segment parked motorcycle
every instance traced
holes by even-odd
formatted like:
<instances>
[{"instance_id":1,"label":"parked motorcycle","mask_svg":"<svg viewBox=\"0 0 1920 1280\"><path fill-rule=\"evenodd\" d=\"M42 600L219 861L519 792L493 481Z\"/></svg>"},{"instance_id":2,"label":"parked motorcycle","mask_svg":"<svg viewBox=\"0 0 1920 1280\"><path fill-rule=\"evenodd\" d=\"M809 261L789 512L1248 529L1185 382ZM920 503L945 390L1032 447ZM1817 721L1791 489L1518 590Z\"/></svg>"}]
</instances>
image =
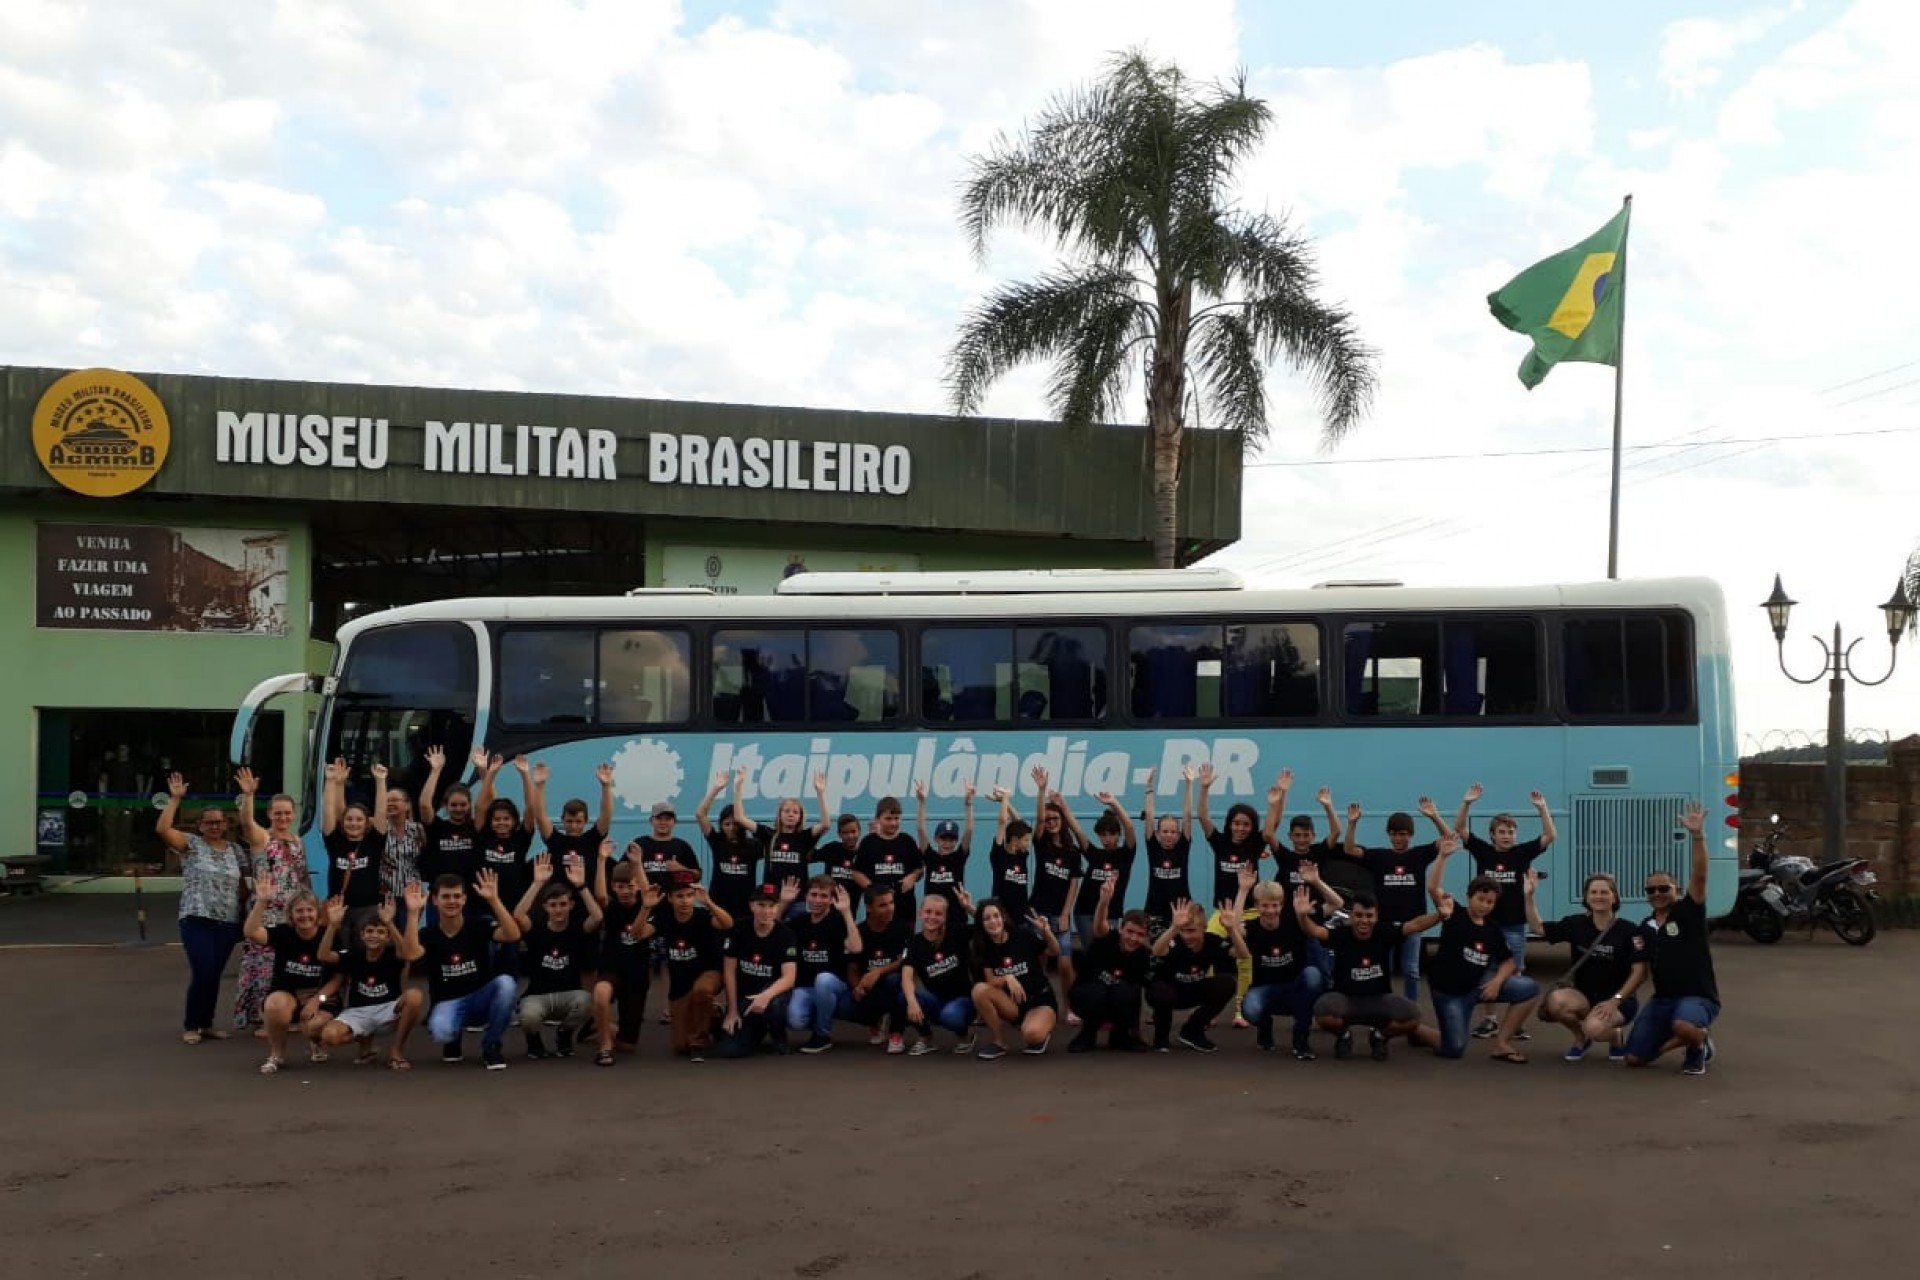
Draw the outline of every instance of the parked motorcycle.
<instances>
[{"instance_id":1,"label":"parked motorcycle","mask_svg":"<svg viewBox=\"0 0 1920 1280\"><path fill-rule=\"evenodd\" d=\"M1821 864L1803 856L1780 854L1778 844L1785 833L1777 814L1771 816L1769 833L1750 852L1748 866L1739 872L1739 889L1731 918L1757 943L1777 943L1790 925L1811 929L1824 922L1844 941L1853 946L1864 946L1876 937L1877 927L1870 904L1877 899L1877 878L1867 860L1847 858Z\"/></svg>"}]
</instances>

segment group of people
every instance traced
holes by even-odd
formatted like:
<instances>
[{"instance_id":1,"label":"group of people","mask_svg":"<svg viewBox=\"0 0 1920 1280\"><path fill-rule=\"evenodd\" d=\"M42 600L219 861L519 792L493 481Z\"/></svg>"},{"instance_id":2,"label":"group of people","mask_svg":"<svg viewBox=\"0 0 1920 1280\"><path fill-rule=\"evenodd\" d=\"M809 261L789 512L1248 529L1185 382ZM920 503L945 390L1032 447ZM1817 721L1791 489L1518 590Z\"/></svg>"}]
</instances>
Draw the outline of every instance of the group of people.
<instances>
[{"instance_id":1,"label":"group of people","mask_svg":"<svg viewBox=\"0 0 1920 1280\"><path fill-rule=\"evenodd\" d=\"M1416 805L1435 837L1418 845L1413 815L1391 814L1384 848L1359 842L1360 805L1339 812L1327 787L1317 792L1327 831L1298 814L1279 832L1294 777L1283 770L1268 792L1265 816L1238 802L1214 825L1210 766L1185 769L1181 814L1156 814L1152 777L1146 781L1144 857L1132 816L1106 792L1090 833L1037 768L1032 822L996 787L984 898L968 891L977 797L967 788L962 820L928 825L926 786L915 783L916 832L906 833L901 801L884 797L868 822L829 806L824 775L815 775L816 823L789 797L762 824L740 803L741 775L715 777L694 813L706 856L681 837L673 804L653 805L647 833L617 847L611 768L598 768L598 815L576 797L549 815L547 766L516 757L523 804L499 794L506 760L476 750L474 783L441 784L447 758L434 748L419 797L407 796L374 764L371 803L347 795L347 763L328 764L319 820L327 863L323 898L311 887L289 797L273 796L264 829L255 821L256 778L238 772L237 833L220 807L201 810L188 833L175 826L186 783L174 774L158 832L182 857L181 936L191 969L182 1039L226 1038L215 1017L218 985L235 945L245 944L236 1021L268 1042L262 1073L277 1074L296 1039L314 1062L351 1044L355 1059L408 1071L407 1040L422 1021L446 1062L459 1062L473 1032L487 1069L506 1068L506 1037L516 1021L529 1059L588 1052L601 1067L637 1050L651 994L661 984L670 1053L691 1059L831 1050L836 1024L851 1023L888 1054L1044 1054L1064 1026L1069 1051L1217 1050L1212 1032L1228 1014L1267 1051L1284 1016L1294 1059L1314 1060L1316 1030L1346 1059L1364 1030L1370 1057L1385 1059L1394 1038L1458 1059L1480 1037L1498 1063L1525 1064L1530 1022L1556 1022L1570 1034L1569 1062L1597 1048L1633 1067L1679 1050L1686 1074L1706 1073L1719 1001L1706 931L1707 847L1698 805L1680 816L1692 839L1686 881L1658 871L1644 884L1651 915L1629 922L1612 876L1588 876L1581 912L1551 921L1539 915L1534 864L1557 837L1547 800L1532 792L1540 834L1522 842L1514 816L1494 815L1483 839L1470 825L1481 787L1469 787L1450 823L1426 796ZM1572 966L1547 993L1526 972L1529 933L1572 948ZM1207 849L1208 898L1195 894L1189 859L1196 819ZM1448 861L1464 853L1473 870L1461 899L1443 888ZM1433 1018L1418 1004L1424 976ZM1128 910L1136 873L1146 885Z\"/></svg>"}]
</instances>

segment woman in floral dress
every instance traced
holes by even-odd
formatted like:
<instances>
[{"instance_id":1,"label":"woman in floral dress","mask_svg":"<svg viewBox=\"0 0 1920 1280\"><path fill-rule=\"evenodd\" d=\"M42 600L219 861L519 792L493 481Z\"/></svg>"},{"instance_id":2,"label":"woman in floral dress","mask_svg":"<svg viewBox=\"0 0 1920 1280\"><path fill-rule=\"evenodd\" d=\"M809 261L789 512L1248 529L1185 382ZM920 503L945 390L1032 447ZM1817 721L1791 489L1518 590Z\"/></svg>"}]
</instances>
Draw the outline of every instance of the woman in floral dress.
<instances>
[{"instance_id":1,"label":"woman in floral dress","mask_svg":"<svg viewBox=\"0 0 1920 1280\"><path fill-rule=\"evenodd\" d=\"M251 770L242 768L235 775L240 792L239 813L242 833L252 854L252 884L268 881L273 887L273 895L266 903L263 924L267 927L287 923L287 909L295 895L310 890L310 880L302 843L293 830L297 810L290 795L276 794L269 802L269 827L261 828L255 819L254 804L258 782ZM249 942L244 945L234 1015L236 1027L254 1029L256 1036L265 1036L263 1006L270 989L273 970L272 949Z\"/></svg>"}]
</instances>

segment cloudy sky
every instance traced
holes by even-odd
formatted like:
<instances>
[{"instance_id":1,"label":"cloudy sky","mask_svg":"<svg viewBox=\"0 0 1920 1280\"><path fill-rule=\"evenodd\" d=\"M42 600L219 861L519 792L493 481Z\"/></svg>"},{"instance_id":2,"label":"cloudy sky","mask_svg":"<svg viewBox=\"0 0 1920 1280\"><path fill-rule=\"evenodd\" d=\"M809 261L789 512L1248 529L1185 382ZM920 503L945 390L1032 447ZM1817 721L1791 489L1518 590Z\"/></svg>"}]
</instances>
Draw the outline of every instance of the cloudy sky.
<instances>
[{"instance_id":1,"label":"cloudy sky","mask_svg":"<svg viewBox=\"0 0 1920 1280\"><path fill-rule=\"evenodd\" d=\"M1751 741L1824 725L1824 694L1781 679L1758 603L1777 569L1804 604L1789 654L1816 661L1806 628L1845 622L1871 675L1886 654L1878 605L1920 533L1920 344L1910 188L1920 157L1920 16L1908 2L1617 4L1606 17L1534 4L1307 6L1195 0L974 0L966 5L820 0L737 5L696 0L393 0L389 3L10 0L0 7L0 361L907 410L942 409L939 367L956 316L992 282L1044 263L1039 245L1007 236L984 265L968 256L953 215L964 159L1125 46L1139 45L1208 77L1242 67L1276 114L1270 143L1243 176L1242 203L1287 214L1322 241L1325 279L1381 354L1382 393L1374 416L1333 453L1320 452L1309 405L1284 368L1273 375L1275 442L1248 472L1245 540L1220 560L1275 586L1363 576L1437 585L1603 576L1612 370L1570 365L1527 394L1513 375L1527 345L1488 318L1483 297L1522 265L1586 236L1635 195L1628 324L1623 572L1712 574L1733 604L1743 734ZM1920 657L1913 670L1852 699L1856 727L1920 731ZM1015 378L988 405L994 413L1038 414L1037 378Z\"/></svg>"}]
</instances>

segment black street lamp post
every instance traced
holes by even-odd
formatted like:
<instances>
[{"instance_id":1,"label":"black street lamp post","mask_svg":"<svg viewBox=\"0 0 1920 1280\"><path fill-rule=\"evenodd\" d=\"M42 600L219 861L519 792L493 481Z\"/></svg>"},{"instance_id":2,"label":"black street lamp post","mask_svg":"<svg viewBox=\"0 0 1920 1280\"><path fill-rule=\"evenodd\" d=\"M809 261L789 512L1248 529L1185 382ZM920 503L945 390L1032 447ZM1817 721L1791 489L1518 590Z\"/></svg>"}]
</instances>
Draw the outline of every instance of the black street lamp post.
<instances>
[{"instance_id":1,"label":"black street lamp post","mask_svg":"<svg viewBox=\"0 0 1920 1280\"><path fill-rule=\"evenodd\" d=\"M1913 622L1916 607L1906 594L1904 583L1897 583L1893 595L1882 605L1890 647L1889 669L1878 679L1864 679L1851 668L1850 654L1860 640L1844 641L1839 623L1834 624L1832 645L1814 636L1823 653L1822 672L1802 679L1787 668L1783 654L1790 613L1797 602L1787 596L1777 573L1771 595L1764 605L1776 640L1780 670L1797 684L1812 684L1827 677L1829 692L1825 774L1824 856L1829 862L1844 857L1846 822L1846 735L1845 690L1849 678L1868 688L1887 682L1896 667L1899 639Z\"/></svg>"}]
</instances>

